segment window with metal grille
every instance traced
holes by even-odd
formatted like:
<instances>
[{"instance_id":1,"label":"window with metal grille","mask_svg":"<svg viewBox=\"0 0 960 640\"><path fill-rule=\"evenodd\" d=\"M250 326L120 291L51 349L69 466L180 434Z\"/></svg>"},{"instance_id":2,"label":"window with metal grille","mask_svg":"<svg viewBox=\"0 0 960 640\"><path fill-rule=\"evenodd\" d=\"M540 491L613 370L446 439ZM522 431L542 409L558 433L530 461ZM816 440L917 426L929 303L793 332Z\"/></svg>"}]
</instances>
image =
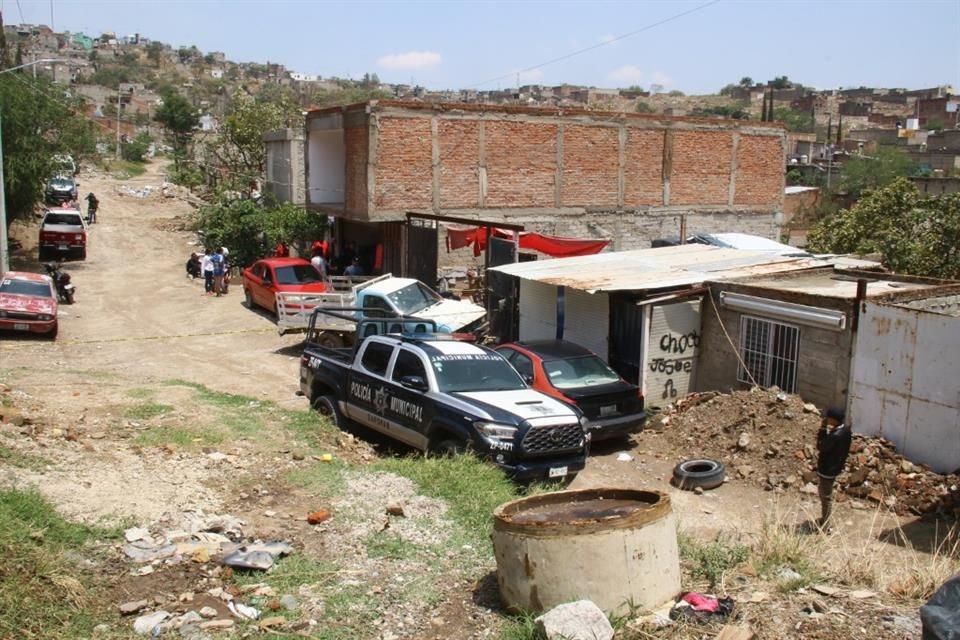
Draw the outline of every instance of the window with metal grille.
<instances>
[{"instance_id":1,"label":"window with metal grille","mask_svg":"<svg viewBox=\"0 0 960 640\"><path fill-rule=\"evenodd\" d=\"M740 331L740 353L743 363L738 365L738 380L747 383L755 383L764 387L776 386L789 393L796 393L799 343L799 328L795 326L749 316L742 316Z\"/></svg>"}]
</instances>

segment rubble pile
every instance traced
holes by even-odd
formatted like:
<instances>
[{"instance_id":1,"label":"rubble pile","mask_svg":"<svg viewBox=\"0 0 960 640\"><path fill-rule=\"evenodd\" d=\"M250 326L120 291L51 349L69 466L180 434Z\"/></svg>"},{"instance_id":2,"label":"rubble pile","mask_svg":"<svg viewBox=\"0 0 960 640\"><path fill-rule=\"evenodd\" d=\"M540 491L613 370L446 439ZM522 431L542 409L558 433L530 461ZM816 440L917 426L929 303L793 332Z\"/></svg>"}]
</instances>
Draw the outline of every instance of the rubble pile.
<instances>
[{"instance_id":1,"label":"rubble pile","mask_svg":"<svg viewBox=\"0 0 960 640\"><path fill-rule=\"evenodd\" d=\"M694 393L680 399L649 423L650 428L660 430L668 442L667 449L679 459L698 457L715 458L725 463L729 480L748 482L772 490L795 490L816 495L816 434L820 424L819 409L798 396L785 393L774 387L769 389L756 388L725 394L714 392ZM890 442L883 439L855 435L845 473L838 478L838 500L849 498L887 507L902 515L933 514L960 519L960 475L940 475L904 459Z\"/></svg>"}]
</instances>

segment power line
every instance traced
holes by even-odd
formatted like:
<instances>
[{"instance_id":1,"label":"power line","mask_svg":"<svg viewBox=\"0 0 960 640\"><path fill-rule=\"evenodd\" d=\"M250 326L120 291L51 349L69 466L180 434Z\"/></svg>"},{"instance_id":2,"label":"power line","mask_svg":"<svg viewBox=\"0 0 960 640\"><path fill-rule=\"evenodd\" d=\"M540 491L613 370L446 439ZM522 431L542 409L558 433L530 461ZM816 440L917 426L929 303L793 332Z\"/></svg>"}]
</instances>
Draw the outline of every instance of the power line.
<instances>
[{"instance_id":1,"label":"power line","mask_svg":"<svg viewBox=\"0 0 960 640\"><path fill-rule=\"evenodd\" d=\"M662 25L702 10L720 2L722 0L712 0L693 8L679 13L659 21L610 39L572 52L550 60L517 71L513 71L469 86L468 88L476 88L483 85L513 77L531 71L575 57L582 54L634 36Z\"/></svg>"},{"instance_id":2,"label":"power line","mask_svg":"<svg viewBox=\"0 0 960 640\"><path fill-rule=\"evenodd\" d=\"M18 10L20 18L20 23L22 24L26 24L23 14L20 2L20 0L16 0L16 3Z\"/></svg>"}]
</instances>

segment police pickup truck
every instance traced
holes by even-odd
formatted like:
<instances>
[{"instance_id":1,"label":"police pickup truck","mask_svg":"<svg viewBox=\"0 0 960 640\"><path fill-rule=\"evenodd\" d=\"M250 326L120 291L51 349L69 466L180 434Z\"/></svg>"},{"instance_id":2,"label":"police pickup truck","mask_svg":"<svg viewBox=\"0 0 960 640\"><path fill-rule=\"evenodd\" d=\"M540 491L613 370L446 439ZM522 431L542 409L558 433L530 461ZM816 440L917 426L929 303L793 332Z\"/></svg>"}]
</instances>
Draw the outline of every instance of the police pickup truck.
<instances>
[{"instance_id":1,"label":"police pickup truck","mask_svg":"<svg viewBox=\"0 0 960 640\"><path fill-rule=\"evenodd\" d=\"M516 479L571 478L584 468L588 441L580 415L568 405L528 387L505 358L490 349L427 330L433 324L428 320L417 320L414 327L394 322L391 327L402 332L386 334L375 327L377 321L365 320L358 324L358 335L366 336L352 349L333 349L322 346L311 338L319 333L312 329L317 317L314 313L301 360L300 390L317 410L341 428L351 421L421 450L445 454L460 453L468 449L494 462Z\"/></svg>"}]
</instances>

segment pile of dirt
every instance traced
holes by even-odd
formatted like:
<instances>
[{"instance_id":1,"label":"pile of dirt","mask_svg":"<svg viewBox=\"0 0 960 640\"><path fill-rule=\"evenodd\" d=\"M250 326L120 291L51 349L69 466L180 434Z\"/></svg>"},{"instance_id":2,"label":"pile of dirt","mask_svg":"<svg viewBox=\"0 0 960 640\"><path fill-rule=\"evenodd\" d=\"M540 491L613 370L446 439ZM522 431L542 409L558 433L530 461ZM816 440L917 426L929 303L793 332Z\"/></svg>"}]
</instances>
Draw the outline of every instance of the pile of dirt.
<instances>
[{"instance_id":1,"label":"pile of dirt","mask_svg":"<svg viewBox=\"0 0 960 640\"><path fill-rule=\"evenodd\" d=\"M661 429L668 443L670 453L681 458L705 457L718 459L726 465L728 478L752 483L770 490L795 490L816 495L816 434L820 424L819 409L797 396L784 393L775 387L768 389L757 388L725 394L715 392L695 393L680 399L651 422L652 427ZM838 480L839 500L849 497L884 506L900 514L933 514L960 519L960 476L937 474L900 456L891 442L882 439L855 435L845 472Z\"/></svg>"}]
</instances>

